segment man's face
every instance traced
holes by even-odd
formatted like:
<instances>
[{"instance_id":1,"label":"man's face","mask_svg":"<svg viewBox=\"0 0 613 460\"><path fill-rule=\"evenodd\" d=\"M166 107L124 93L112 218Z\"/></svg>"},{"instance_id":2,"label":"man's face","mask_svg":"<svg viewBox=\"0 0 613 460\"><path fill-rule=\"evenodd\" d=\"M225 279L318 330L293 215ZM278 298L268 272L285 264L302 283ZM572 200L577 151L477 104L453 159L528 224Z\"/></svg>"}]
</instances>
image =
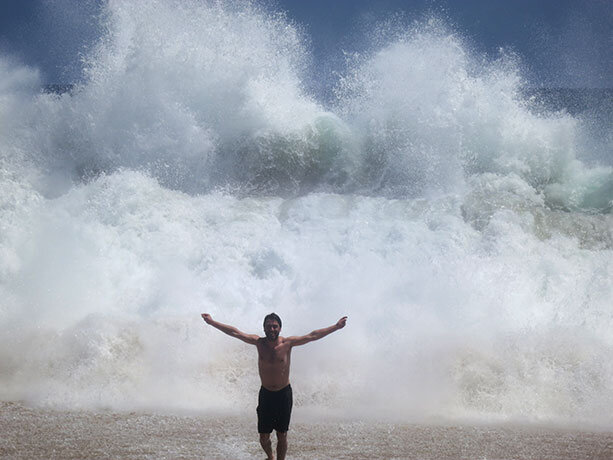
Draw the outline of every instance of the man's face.
<instances>
[{"instance_id":1,"label":"man's face","mask_svg":"<svg viewBox=\"0 0 613 460\"><path fill-rule=\"evenodd\" d=\"M265 322L264 327L265 334L268 340L276 340L278 337L281 329L279 324L276 320L270 319Z\"/></svg>"}]
</instances>

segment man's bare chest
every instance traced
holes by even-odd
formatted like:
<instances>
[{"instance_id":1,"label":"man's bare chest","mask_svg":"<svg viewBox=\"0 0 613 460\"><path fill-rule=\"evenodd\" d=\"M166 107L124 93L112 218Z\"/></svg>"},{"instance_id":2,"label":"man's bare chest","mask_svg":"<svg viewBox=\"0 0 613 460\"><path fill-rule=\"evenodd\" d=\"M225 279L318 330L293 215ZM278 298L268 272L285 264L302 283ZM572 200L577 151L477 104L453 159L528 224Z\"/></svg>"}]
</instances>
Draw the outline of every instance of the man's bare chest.
<instances>
[{"instance_id":1,"label":"man's bare chest","mask_svg":"<svg viewBox=\"0 0 613 460\"><path fill-rule=\"evenodd\" d=\"M277 347L267 347L263 346L258 348L259 360L268 364L282 364L288 362L289 358L289 348L285 346L281 345Z\"/></svg>"}]
</instances>

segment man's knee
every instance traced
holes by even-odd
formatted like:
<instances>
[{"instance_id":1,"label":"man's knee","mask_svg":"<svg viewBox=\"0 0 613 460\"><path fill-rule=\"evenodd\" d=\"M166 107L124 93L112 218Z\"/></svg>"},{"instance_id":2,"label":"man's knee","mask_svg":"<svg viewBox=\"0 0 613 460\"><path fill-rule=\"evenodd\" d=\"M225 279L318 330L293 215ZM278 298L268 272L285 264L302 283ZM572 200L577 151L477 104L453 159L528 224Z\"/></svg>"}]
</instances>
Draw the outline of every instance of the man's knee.
<instances>
[{"instance_id":1,"label":"man's knee","mask_svg":"<svg viewBox=\"0 0 613 460\"><path fill-rule=\"evenodd\" d=\"M287 438L287 432L281 432L277 431L276 434L278 440L286 440Z\"/></svg>"},{"instance_id":2,"label":"man's knee","mask_svg":"<svg viewBox=\"0 0 613 460\"><path fill-rule=\"evenodd\" d=\"M259 433L260 438L260 442L262 443L266 443L270 441L270 433Z\"/></svg>"}]
</instances>

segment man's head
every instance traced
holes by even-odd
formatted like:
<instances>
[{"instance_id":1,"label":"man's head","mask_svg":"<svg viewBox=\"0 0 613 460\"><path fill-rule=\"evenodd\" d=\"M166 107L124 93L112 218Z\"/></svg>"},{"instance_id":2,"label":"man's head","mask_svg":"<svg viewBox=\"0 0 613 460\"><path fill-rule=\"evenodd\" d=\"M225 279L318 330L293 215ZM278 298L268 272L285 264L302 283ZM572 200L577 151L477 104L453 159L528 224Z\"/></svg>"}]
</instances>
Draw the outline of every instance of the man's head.
<instances>
[{"instance_id":1,"label":"man's head","mask_svg":"<svg viewBox=\"0 0 613 460\"><path fill-rule=\"evenodd\" d=\"M276 340L278 337L282 326L282 322L279 316L275 313L271 313L266 315L264 319L263 325L265 334L268 339L272 340Z\"/></svg>"}]
</instances>

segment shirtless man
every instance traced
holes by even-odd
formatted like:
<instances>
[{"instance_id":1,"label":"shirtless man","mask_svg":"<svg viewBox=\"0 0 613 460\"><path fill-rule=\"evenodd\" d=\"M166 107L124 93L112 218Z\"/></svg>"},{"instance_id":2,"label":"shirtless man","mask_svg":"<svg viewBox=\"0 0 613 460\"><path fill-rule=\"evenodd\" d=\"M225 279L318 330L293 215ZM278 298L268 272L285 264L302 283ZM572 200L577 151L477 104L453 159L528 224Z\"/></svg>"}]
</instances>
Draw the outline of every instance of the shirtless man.
<instances>
[{"instance_id":1,"label":"shirtless man","mask_svg":"<svg viewBox=\"0 0 613 460\"><path fill-rule=\"evenodd\" d=\"M204 313L202 317L206 323L233 337L239 339L248 344L256 346L258 351L258 367L262 385L259 394L257 411L258 417L258 431L260 435L260 444L270 460L274 459L270 435L274 428L277 436L277 460L284 460L287 452L287 433L289 426L292 404L292 391L289 380L291 353L293 347L305 344L322 338L344 327L346 323L347 317L343 317L335 324L329 327L313 331L303 336L281 337L280 333L282 324L281 319L273 312L264 318L264 327L265 337L245 333L232 326L220 323L213 320L210 314Z\"/></svg>"}]
</instances>

